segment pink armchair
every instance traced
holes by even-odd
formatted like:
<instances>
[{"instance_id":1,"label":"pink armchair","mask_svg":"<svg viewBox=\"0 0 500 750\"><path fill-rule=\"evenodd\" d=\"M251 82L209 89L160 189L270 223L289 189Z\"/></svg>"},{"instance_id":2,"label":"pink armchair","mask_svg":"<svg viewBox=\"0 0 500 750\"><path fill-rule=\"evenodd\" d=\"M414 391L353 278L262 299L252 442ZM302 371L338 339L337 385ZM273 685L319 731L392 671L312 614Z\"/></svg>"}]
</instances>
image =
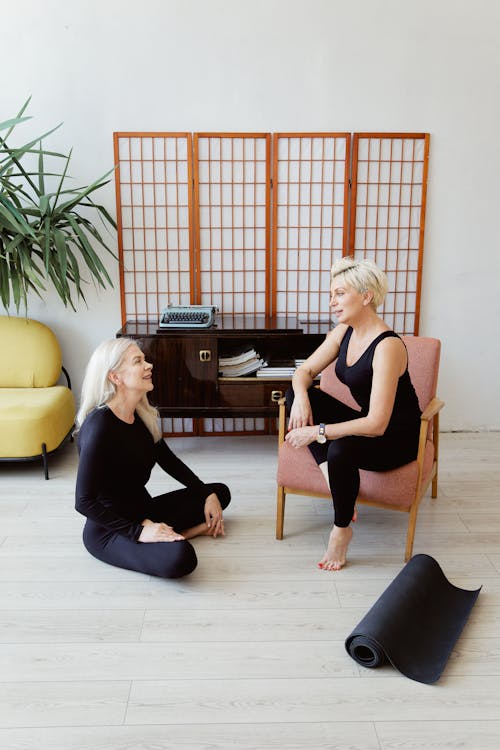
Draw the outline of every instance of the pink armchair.
<instances>
[{"instance_id":1,"label":"pink armchair","mask_svg":"<svg viewBox=\"0 0 500 750\"><path fill-rule=\"evenodd\" d=\"M418 397L422 412L418 454L416 460L399 468L384 472L360 471L360 489L357 502L388 509L397 510L409 513L405 557L405 561L409 560L412 554L419 502L432 482L432 498L437 497L438 465L439 411L445 403L436 398L440 353L440 341L434 338L402 336L408 351L410 375ZM276 538L283 539L285 503L287 493L329 498L331 502L331 495L323 475L307 447L296 449L289 446L285 440L286 421L284 399L280 401L279 422L279 436ZM319 387L347 404L358 408L349 391L337 378L333 363L322 372Z\"/></svg>"}]
</instances>

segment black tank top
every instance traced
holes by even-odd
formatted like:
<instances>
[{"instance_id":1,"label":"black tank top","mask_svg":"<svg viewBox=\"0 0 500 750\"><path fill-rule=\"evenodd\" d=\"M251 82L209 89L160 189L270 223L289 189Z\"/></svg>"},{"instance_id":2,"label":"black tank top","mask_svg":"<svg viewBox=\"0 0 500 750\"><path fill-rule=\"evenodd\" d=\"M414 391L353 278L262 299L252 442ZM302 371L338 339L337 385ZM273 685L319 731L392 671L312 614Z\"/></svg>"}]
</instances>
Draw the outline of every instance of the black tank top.
<instances>
[{"instance_id":1,"label":"black tank top","mask_svg":"<svg viewBox=\"0 0 500 750\"><path fill-rule=\"evenodd\" d=\"M376 347L384 338L393 337L400 338L394 331L385 331L375 338L356 362L352 366L348 366L346 361L348 345L353 331L349 326L341 343L335 369L337 378L349 388L354 398L361 408L361 415L365 417L368 413L372 386L373 374L372 363ZM408 368L399 378L392 415L387 430L407 428L414 428L420 419L421 411L418 403L418 399L409 375Z\"/></svg>"}]
</instances>

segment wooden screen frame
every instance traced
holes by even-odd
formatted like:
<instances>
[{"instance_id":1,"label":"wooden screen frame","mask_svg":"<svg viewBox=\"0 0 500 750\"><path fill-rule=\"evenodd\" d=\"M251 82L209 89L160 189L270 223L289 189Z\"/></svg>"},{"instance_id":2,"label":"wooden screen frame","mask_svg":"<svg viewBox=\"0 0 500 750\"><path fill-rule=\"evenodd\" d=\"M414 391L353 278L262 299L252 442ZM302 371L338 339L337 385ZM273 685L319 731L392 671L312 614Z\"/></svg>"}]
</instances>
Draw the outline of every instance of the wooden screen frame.
<instances>
[{"instance_id":1,"label":"wooden screen frame","mask_svg":"<svg viewBox=\"0 0 500 750\"><path fill-rule=\"evenodd\" d=\"M391 140L391 157L392 155L392 142L397 140L402 141L401 150L403 155L404 141L423 141L423 158L418 160L413 159L406 162L412 164L412 177L416 163L422 164L422 179L414 183L403 183L402 178L399 185L410 184L410 204L407 206L399 202L398 207L399 218L402 208L409 208L410 224L403 226L408 232L408 247L407 252L411 252L410 242L411 230L411 209L416 207L420 209L419 214L419 224L418 255L417 268L413 271L416 275L416 281L415 290L409 290L407 284L404 291L405 306L402 312L385 313L394 317L401 314L405 319L407 315L414 315L412 330L406 330L406 321L399 333L418 335L419 330L424 244L430 138L430 133L397 133L368 132L366 133L354 133L353 144L348 254L354 257L358 254L364 255L368 253L367 248L357 248L356 243L358 198L359 150L360 141L364 139L370 140ZM411 204L411 198L414 186L419 186L421 190L421 199L419 204ZM375 248L375 253L402 252L403 248L390 248L387 244L385 248ZM413 293L415 297L415 310L407 312L407 301ZM377 209L377 223L376 232L378 229L378 210L382 204L377 199L376 203L369 206ZM380 263L379 258L375 257L377 264L391 276L392 271ZM410 269L406 266L403 268L397 267L397 272L404 272L408 275ZM399 234L401 226L398 218L397 230ZM367 180L367 184L378 184L379 189L382 183L371 183ZM385 229L389 233L389 228L380 226L380 230ZM401 175L404 161L401 157ZM368 159L368 165L377 161ZM384 183L391 187L395 183ZM395 163L389 159L389 164ZM413 154L416 149L413 145ZM384 316L383 309L380 315Z\"/></svg>"},{"instance_id":2,"label":"wooden screen frame","mask_svg":"<svg viewBox=\"0 0 500 750\"><path fill-rule=\"evenodd\" d=\"M279 145L280 140L298 139L300 144L298 162L302 164L302 139L323 139L345 140L345 153L343 161L344 167L343 187L342 234L342 242L338 250L342 255L346 255L349 222L349 194L351 163L351 134L346 132L282 132L273 134L273 168L272 221L272 309L275 314L278 308L278 254L281 249L279 245L279 229L278 212L281 205L279 201L279 188L282 183L279 177L279 168L280 164ZM313 319L329 318L328 308L324 310L319 299L317 308L311 310L310 301L311 289L309 283L306 294L308 299L308 311L313 315ZM335 227L334 223L331 228L332 234L332 241L330 265L332 265L337 248L333 247L333 238ZM327 159L314 159L311 147L311 175L313 161L320 161L322 165L322 173ZM299 315L299 310L292 310L288 314L288 300L285 305L285 315ZM334 187L332 187L332 223L335 204ZM310 203L309 208L319 206L322 210L326 204L325 203L315 204ZM298 185L309 184L310 189L315 182L311 179L308 183L299 181ZM322 194L324 185L329 184L325 181L320 181ZM322 218L319 230L323 231ZM320 253L325 249L317 247ZM297 298L300 293L297 286ZM287 180L286 185L293 184ZM303 206L299 202L298 209ZM334 156L332 162L337 161ZM300 223L297 229L301 230ZM339 184L334 181L332 185ZM311 233L311 225L308 232Z\"/></svg>"},{"instance_id":3,"label":"wooden screen frame","mask_svg":"<svg viewBox=\"0 0 500 750\"><path fill-rule=\"evenodd\" d=\"M193 161L192 134L188 132L139 132L121 131L113 133L115 168L115 189L117 213L117 225L121 312L122 326L126 323L128 318L126 286L125 281L126 271L124 257L124 231L122 211L125 204L122 203L122 185L129 184L132 188L133 180L128 183L122 182L120 165L124 160L120 158L120 140L125 139L139 139L141 143L141 159L128 161L140 161L142 170L142 163L147 160L142 159L142 140L147 139L186 139L187 188L188 240L189 268L189 303L193 303L195 299L195 265L193 219ZM144 189L145 181L137 182L141 187L143 198L142 206L143 220L143 231L145 231L144 213L147 206L144 201ZM152 185L164 184L166 191L167 182L165 176L165 184L153 179ZM159 318L160 306L158 303L155 313ZM134 305L137 301L135 291L128 294L134 295ZM157 270L148 272L156 274L157 279L160 272ZM156 210L159 204L154 203L152 207ZM171 205L165 202L166 209ZM134 278L136 272L134 259ZM132 223L132 232L136 231ZM154 233L157 237L157 226ZM129 207L133 209L133 202ZM146 247L142 250L146 254ZM158 256L158 247L155 251ZM179 204L172 204L177 206L178 211ZM168 241L166 249L168 253Z\"/></svg>"},{"instance_id":4,"label":"wooden screen frame","mask_svg":"<svg viewBox=\"0 0 500 750\"><path fill-rule=\"evenodd\" d=\"M259 310L254 303L254 309L250 310L246 309L246 304L242 304L242 309L237 311L247 315L262 315L269 316L271 312L271 274L269 261L271 250L271 245L270 241L271 233L270 219L271 215L271 133L258 133L196 132L193 140L194 206L194 227L196 270L195 299L198 304L212 304L211 300L203 302L201 285L203 272L201 268L202 263L200 207L200 140L205 139L209 140L209 149L211 148L210 139L251 140L255 141L260 140L265 142L265 212L264 241L265 263L264 271L265 277L264 308ZM207 182L202 184L210 185L215 184L220 186L221 225L222 223L222 210L223 206L231 205L233 217L236 204L222 204L222 189L224 184L241 184L234 181L224 183L221 176L221 182ZM234 162L240 160L232 159L224 159L220 157L219 163L230 161L234 172ZM255 167L257 159L242 160L244 164L253 161ZM242 186L261 184L243 181ZM247 227L244 223L241 228L244 236ZM232 246L232 258L238 250ZM235 228L233 224L231 228L233 241ZM217 159L209 160L208 164L217 163ZM244 254L246 249L244 245L239 251ZM222 290L222 295L230 293L234 296L237 292L226 293ZM233 309L225 314L234 314L234 305ZM223 251L223 242L221 237L221 254ZM245 202L242 206L244 215ZM233 148L231 144L231 153L233 156ZM253 226L254 231L259 227ZM234 283L234 269L233 271L233 285Z\"/></svg>"}]
</instances>

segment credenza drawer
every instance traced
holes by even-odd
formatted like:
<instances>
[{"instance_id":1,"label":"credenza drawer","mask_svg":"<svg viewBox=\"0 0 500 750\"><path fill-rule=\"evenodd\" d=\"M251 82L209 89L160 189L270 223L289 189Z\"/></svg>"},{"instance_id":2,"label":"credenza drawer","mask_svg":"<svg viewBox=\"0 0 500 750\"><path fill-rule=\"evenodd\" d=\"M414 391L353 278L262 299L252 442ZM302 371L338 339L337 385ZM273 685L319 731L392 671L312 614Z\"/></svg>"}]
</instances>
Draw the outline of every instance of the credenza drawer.
<instances>
[{"instance_id":1,"label":"credenza drawer","mask_svg":"<svg viewBox=\"0 0 500 750\"><path fill-rule=\"evenodd\" d=\"M220 378L218 382L218 387L219 395L218 402L220 406L239 407L270 407L277 404L278 400L285 395L287 389L291 387L291 381L260 380L256 378L238 378L230 379Z\"/></svg>"}]
</instances>

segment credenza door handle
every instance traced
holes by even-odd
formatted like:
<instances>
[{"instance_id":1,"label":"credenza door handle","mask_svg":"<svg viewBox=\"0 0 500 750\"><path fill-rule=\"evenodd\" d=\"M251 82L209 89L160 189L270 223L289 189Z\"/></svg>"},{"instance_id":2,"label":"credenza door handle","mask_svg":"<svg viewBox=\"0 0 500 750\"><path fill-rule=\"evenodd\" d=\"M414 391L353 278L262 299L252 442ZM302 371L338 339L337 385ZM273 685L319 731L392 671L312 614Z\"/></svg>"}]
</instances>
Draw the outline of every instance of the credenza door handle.
<instances>
[{"instance_id":1,"label":"credenza door handle","mask_svg":"<svg viewBox=\"0 0 500 750\"><path fill-rule=\"evenodd\" d=\"M202 362L210 362L211 360L211 350L199 350L199 360Z\"/></svg>"}]
</instances>

